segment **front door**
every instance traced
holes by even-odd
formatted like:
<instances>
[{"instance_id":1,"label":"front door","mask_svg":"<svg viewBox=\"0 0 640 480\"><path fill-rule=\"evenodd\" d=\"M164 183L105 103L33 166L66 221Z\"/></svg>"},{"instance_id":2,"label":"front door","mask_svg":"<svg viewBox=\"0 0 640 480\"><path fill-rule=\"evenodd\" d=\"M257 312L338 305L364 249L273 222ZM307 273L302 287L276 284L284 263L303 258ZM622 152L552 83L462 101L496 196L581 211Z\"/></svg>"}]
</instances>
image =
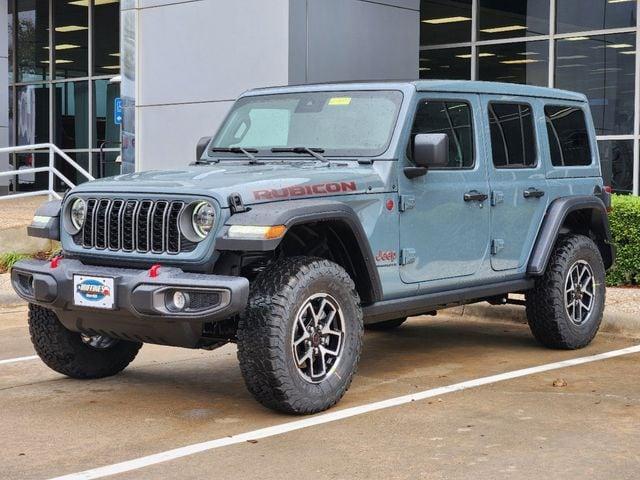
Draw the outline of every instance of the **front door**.
<instances>
[{"instance_id":1,"label":"front door","mask_svg":"<svg viewBox=\"0 0 640 480\"><path fill-rule=\"evenodd\" d=\"M544 164L541 157L542 148L536 130L536 118L541 122L537 130L546 133L543 115L535 114L543 108L537 101L526 102L521 99L508 99L485 95L482 99L484 113L486 120L485 136L488 140L490 156L489 163L491 194L491 265L493 270L500 271L523 268L530 254L546 210L549 196L546 191L546 178Z\"/></svg>"},{"instance_id":2,"label":"front door","mask_svg":"<svg viewBox=\"0 0 640 480\"><path fill-rule=\"evenodd\" d=\"M401 278L406 284L473 275L478 271L487 255L490 233L489 183L482 153L484 149L483 137L478 132L481 116L479 96L471 94L450 95L430 93L419 98L416 108L416 114L405 159L401 166L413 166L410 153L415 135L421 133L446 133L449 137L449 162L447 167L430 170L425 176L409 179L400 171L401 212L400 217Z\"/></svg>"}]
</instances>

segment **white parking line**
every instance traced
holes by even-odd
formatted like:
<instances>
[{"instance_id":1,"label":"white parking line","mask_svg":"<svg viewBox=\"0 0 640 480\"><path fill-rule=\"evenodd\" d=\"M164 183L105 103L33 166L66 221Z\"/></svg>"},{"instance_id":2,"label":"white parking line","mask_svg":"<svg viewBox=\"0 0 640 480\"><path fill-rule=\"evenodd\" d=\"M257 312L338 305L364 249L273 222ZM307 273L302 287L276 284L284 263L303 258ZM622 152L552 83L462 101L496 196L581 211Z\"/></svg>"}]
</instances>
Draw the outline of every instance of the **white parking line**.
<instances>
[{"instance_id":1,"label":"white parking line","mask_svg":"<svg viewBox=\"0 0 640 480\"><path fill-rule=\"evenodd\" d=\"M251 440L262 439L310 427L324 424L380 410L463 390L568 367L580 365L636 353L640 353L640 345L590 356L572 359L490 376L393 398L377 402L341 410L337 410L307 418L244 433L186 446L135 459L59 477L51 480L80 480L95 479L136 470L153 465L178 459L199 453L245 442Z\"/></svg>"},{"instance_id":2,"label":"white parking line","mask_svg":"<svg viewBox=\"0 0 640 480\"><path fill-rule=\"evenodd\" d=\"M10 364L15 363L28 361L35 360L39 358L37 355L32 355L34 356L29 356L19 357L2 360L0 360L0 365L6 364Z\"/></svg>"}]
</instances>

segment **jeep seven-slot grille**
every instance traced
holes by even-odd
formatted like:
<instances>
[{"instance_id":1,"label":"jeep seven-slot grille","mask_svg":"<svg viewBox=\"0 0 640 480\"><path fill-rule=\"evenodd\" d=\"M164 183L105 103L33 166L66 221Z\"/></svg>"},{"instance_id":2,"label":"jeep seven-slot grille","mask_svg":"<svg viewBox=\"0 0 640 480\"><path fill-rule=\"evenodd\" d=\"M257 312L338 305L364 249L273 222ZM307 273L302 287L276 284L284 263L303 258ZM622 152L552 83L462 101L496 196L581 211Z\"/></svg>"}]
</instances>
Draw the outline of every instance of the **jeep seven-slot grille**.
<instances>
[{"instance_id":1,"label":"jeep seven-slot grille","mask_svg":"<svg viewBox=\"0 0 640 480\"><path fill-rule=\"evenodd\" d=\"M181 213L186 205L184 201L100 199L87 199L86 213L87 217L83 229L74 238L75 243L87 248L117 251L160 254L165 253L174 254L193 251L197 244L189 241L181 234L179 222Z\"/></svg>"}]
</instances>

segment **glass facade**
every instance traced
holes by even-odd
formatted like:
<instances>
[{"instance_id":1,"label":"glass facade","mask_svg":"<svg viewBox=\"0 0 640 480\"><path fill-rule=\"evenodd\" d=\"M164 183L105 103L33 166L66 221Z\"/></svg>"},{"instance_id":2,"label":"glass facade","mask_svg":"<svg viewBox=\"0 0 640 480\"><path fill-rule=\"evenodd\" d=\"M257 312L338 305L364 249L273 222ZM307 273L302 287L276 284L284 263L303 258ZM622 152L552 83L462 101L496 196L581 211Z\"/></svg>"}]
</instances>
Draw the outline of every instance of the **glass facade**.
<instances>
[{"instance_id":1,"label":"glass facade","mask_svg":"<svg viewBox=\"0 0 640 480\"><path fill-rule=\"evenodd\" d=\"M584 93L588 97L597 133L605 180L616 192L638 194L640 187L639 157L640 151L640 93L637 88L640 77L640 62L638 50L637 0L421 0L421 25L419 77L425 79L465 79L508 82L567 89Z\"/></svg>"},{"instance_id":2,"label":"glass facade","mask_svg":"<svg viewBox=\"0 0 640 480\"><path fill-rule=\"evenodd\" d=\"M113 161L119 152L120 127L114 121L114 103L119 94L119 84L109 82L120 70L119 34L120 0L8 0L9 62L9 145L22 145L51 142L56 144L95 176L114 171ZM13 180L11 188L20 191L46 188L47 173ZM21 154L12 156L12 162L16 169L47 165L47 154ZM84 180L60 158L57 168L75 184ZM100 165L101 157L106 165Z\"/></svg>"}]
</instances>

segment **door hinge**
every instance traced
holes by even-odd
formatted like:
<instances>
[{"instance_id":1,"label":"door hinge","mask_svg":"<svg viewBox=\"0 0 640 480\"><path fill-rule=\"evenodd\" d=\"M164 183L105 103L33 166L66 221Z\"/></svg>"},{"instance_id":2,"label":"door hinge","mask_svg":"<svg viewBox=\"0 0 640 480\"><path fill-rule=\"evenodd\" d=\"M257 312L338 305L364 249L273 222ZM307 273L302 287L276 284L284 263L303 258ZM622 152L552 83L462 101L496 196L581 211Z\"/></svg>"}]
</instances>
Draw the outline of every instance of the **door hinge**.
<instances>
[{"instance_id":1,"label":"door hinge","mask_svg":"<svg viewBox=\"0 0 640 480\"><path fill-rule=\"evenodd\" d=\"M402 212L415 208L416 204L416 200L414 196L412 195L401 195L400 198L399 206L399 210Z\"/></svg>"},{"instance_id":2,"label":"door hinge","mask_svg":"<svg viewBox=\"0 0 640 480\"><path fill-rule=\"evenodd\" d=\"M401 250L400 255L400 265L408 265L414 263L416 260L416 250L412 248L406 248Z\"/></svg>"},{"instance_id":3,"label":"door hinge","mask_svg":"<svg viewBox=\"0 0 640 480\"><path fill-rule=\"evenodd\" d=\"M492 191L491 198L491 205L494 206L498 205L499 203L503 203L504 199L504 194L502 191L498 191L496 190L497 191Z\"/></svg>"},{"instance_id":4,"label":"door hinge","mask_svg":"<svg viewBox=\"0 0 640 480\"><path fill-rule=\"evenodd\" d=\"M493 255L497 255L504 247L505 243L503 239L494 239L492 240L491 249L491 254Z\"/></svg>"}]
</instances>

